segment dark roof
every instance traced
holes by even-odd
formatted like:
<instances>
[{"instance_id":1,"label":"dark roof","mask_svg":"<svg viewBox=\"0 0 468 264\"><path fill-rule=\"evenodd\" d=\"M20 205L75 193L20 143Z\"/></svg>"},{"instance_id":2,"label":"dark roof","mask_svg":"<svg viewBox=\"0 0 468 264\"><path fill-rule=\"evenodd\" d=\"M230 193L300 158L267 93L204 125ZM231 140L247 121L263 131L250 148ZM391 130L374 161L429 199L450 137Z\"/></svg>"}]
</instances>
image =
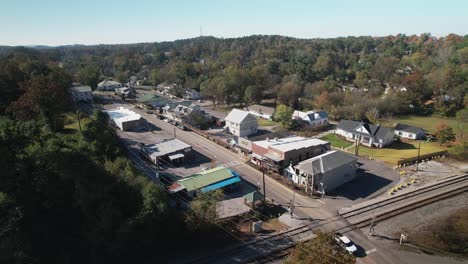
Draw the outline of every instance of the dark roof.
<instances>
[{"instance_id":1,"label":"dark roof","mask_svg":"<svg viewBox=\"0 0 468 264\"><path fill-rule=\"evenodd\" d=\"M393 128L383 127L379 125L375 125L363 122L362 123L363 125L366 130L372 135L378 138L384 137L387 133L392 133L393 135ZM349 120L341 120L338 125L337 128L346 131L351 132L355 134L359 134L366 135L365 133L361 133L356 131L355 129L359 127L361 124L361 122Z\"/></svg>"},{"instance_id":2,"label":"dark roof","mask_svg":"<svg viewBox=\"0 0 468 264\"><path fill-rule=\"evenodd\" d=\"M280 130L282 131L278 131L264 134L260 135L257 135L247 138L251 141L261 141L266 139L267 138L273 139L274 138L282 138L287 137L291 135L288 130Z\"/></svg>"},{"instance_id":3,"label":"dark roof","mask_svg":"<svg viewBox=\"0 0 468 264\"><path fill-rule=\"evenodd\" d=\"M294 167L310 174L315 174L321 172L320 159L323 163L323 169L322 174L332 170L349 163L356 162L358 158L349 154L339 151L330 151L315 157L301 162Z\"/></svg>"},{"instance_id":4,"label":"dark roof","mask_svg":"<svg viewBox=\"0 0 468 264\"><path fill-rule=\"evenodd\" d=\"M397 130L413 133L418 134L420 133L425 134L425 130L419 127L413 126L410 125L397 123L397 124L394 129Z\"/></svg>"}]
</instances>

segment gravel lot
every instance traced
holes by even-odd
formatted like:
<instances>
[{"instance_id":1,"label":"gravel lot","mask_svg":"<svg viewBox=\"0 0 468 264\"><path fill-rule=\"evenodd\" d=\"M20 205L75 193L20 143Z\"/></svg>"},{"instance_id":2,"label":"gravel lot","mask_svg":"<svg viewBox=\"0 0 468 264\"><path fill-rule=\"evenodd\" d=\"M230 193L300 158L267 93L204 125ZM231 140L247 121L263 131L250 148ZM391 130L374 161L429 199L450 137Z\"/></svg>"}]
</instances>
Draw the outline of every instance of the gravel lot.
<instances>
[{"instance_id":1,"label":"gravel lot","mask_svg":"<svg viewBox=\"0 0 468 264\"><path fill-rule=\"evenodd\" d=\"M398 216L377 224L374 230L374 236L367 236L370 240L381 245L383 247L395 250L398 254L403 256L402 259L411 259L411 263L423 263L427 264L436 263L468 263L457 259L453 259L446 257L432 256L399 250L398 249L399 237L402 232L408 235L408 239L411 240L411 232L415 232L416 228L423 228L440 218L445 216L457 210L468 206L468 193L464 193L464 194L435 203ZM367 235L369 231L368 228L361 230Z\"/></svg>"}]
</instances>

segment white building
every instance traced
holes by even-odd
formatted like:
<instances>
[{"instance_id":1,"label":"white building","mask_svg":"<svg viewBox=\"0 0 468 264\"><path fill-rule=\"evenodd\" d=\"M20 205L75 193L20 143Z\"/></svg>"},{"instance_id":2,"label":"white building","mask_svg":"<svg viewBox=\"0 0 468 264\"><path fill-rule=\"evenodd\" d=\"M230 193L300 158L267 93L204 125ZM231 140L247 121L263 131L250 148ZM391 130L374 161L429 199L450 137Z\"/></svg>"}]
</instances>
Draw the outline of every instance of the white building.
<instances>
[{"instance_id":1,"label":"white building","mask_svg":"<svg viewBox=\"0 0 468 264\"><path fill-rule=\"evenodd\" d=\"M121 88L122 86L122 84L118 82L110 80L104 80L98 84L98 90L109 91L113 91L117 88Z\"/></svg>"},{"instance_id":2,"label":"white building","mask_svg":"<svg viewBox=\"0 0 468 264\"><path fill-rule=\"evenodd\" d=\"M122 131L126 131L139 128L145 124L145 120L142 117L142 116L126 108L120 107L119 108L105 111L110 117L113 123Z\"/></svg>"},{"instance_id":3,"label":"white building","mask_svg":"<svg viewBox=\"0 0 468 264\"><path fill-rule=\"evenodd\" d=\"M398 123L395 127L394 130L395 135L396 135L403 138L414 139L419 139L424 137L426 133L425 134L425 130L419 127L403 124Z\"/></svg>"},{"instance_id":4,"label":"white building","mask_svg":"<svg viewBox=\"0 0 468 264\"><path fill-rule=\"evenodd\" d=\"M246 107L245 110L247 111L251 114L258 117L265 119L272 120L273 116L274 116L275 110L274 108L256 104Z\"/></svg>"},{"instance_id":5,"label":"white building","mask_svg":"<svg viewBox=\"0 0 468 264\"><path fill-rule=\"evenodd\" d=\"M300 120L308 124L309 126L314 127L318 127L323 126L328 124L328 116L327 112L323 111L312 111L304 112L295 110L292 116L293 121L294 120Z\"/></svg>"},{"instance_id":6,"label":"white building","mask_svg":"<svg viewBox=\"0 0 468 264\"><path fill-rule=\"evenodd\" d=\"M228 115L225 119L226 124L225 125L225 131L234 135L241 137L245 137L257 133L257 126L258 128L257 120L254 116L247 112L242 110L237 109L233 109Z\"/></svg>"},{"instance_id":7,"label":"white building","mask_svg":"<svg viewBox=\"0 0 468 264\"><path fill-rule=\"evenodd\" d=\"M296 184L302 186L306 186L306 191L311 192L324 193L332 190L354 179L356 175L357 163L358 158L349 154L339 151L333 150L307 160L302 161L295 166L290 166L284 170L283 174Z\"/></svg>"},{"instance_id":8,"label":"white building","mask_svg":"<svg viewBox=\"0 0 468 264\"><path fill-rule=\"evenodd\" d=\"M76 87L73 87L69 88L69 91L74 102L91 102L93 99L92 91L91 87L87 86L80 86Z\"/></svg>"},{"instance_id":9,"label":"white building","mask_svg":"<svg viewBox=\"0 0 468 264\"><path fill-rule=\"evenodd\" d=\"M394 139L394 130L391 128L356 121L348 120L341 120L338 125L335 133L340 136L345 138L346 140L354 142L355 140L359 139L361 144L370 147L376 147L381 148L393 143Z\"/></svg>"}]
</instances>

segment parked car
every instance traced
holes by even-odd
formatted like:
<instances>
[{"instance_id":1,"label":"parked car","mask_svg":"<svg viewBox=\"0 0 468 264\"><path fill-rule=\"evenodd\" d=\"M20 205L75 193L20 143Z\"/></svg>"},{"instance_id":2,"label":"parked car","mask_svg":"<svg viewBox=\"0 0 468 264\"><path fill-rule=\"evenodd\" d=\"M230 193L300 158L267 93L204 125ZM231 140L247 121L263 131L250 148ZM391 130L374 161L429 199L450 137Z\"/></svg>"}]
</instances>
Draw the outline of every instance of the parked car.
<instances>
[{"instance_id":1,"label":"parked car","mask_svg":"<svg viewBox=\"0 0 468 264\"><path fill-rule=\"evenodd\" d=\"M354 254L357 250L357 248L354 244L349 238L344 235L343 235L340 233L336 233L335 235L335 239L338 244L350 254Z\"/></svg>"},{"instance_id":2,"label":"parked car","mask_svg":"<svg viewBox=\"0 0 468 264\"><path fill-rule=\"evenodd\" d=\"M184 125L181 124L177 126L178 128L184 131L188 130L186 129L188 128Z\"/></svg>"}]
</instances>

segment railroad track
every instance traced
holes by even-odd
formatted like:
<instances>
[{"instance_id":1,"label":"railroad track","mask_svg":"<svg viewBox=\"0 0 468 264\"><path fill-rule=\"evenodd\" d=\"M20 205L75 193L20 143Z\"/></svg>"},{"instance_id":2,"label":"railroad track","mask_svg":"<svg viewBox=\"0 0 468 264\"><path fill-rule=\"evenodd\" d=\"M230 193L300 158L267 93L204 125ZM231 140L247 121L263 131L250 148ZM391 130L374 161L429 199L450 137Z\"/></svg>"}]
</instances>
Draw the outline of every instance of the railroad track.
<instances>
[{"instance_id":1,"label":"railroad track","mask_svg":"<svg viewBox=\"0 0 468 264\"><path fill-rule=\"evenodd\" d=\"M405 206L390 210L380 214L376 215L374 219L364 219L353 223L353 225L359 228L362 228L367 226L374 222L374 223L388 219L393 217L410 211L430 204L439 201L461 194L468 191L468 185L464 185L466 186L462 186L454 188L449 191L427 198L418 201Z\"/></svg>"},{"instance_id":2,"label":"railroad track","mask_svg":"<svg viewBox=\"0 0 468 264\"><path fill-rule=\"evenodd\" d=\"M409 211L429 204L438 201L463 193L468 190L468 175L463 175L461 176L451 177L450 179L424 187L393 197L359 208L341 213L339 214L344 218L357 227L363 227L369 225L372 221L372 217L374 222L378 222ZM377 209L382 212L373 216L371 212Z\"/></svg>"},{"instance_id":3,"label":"railroad track","mask_svg":"<svg viewBox=\"0 0 468 264\"><path fill-rule=\"evenodd\" d=\"M300 226L278 234L273 235L240 245L214 254L209 256L196 259L184 263L189 264L220 263L266 263L277 258L276 254L278 254L295 246L299 241L306 240L305 238L313 234L308 226Z\"/></svg>"}]
</instances>

